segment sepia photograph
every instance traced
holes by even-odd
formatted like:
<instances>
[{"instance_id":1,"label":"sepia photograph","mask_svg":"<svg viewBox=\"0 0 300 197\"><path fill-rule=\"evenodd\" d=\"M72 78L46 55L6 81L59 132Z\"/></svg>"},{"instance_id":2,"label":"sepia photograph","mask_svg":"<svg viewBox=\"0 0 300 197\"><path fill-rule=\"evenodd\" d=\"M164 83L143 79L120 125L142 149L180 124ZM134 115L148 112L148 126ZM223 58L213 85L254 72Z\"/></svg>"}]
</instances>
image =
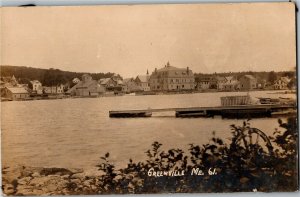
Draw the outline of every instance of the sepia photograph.
<instances>
[{"instance_id":1,"label":"sepia photograph","mask_svg":"<svg viewBox=\"0 0 300 197\"><path fill-rule=\"evenodd\" d=\"M75 195L194 193L253 192L295 192L299 190L298 153L296 6L294 2L261 2L257 3L213 3L122 5L1 7L1 51L0 55L2 193L7 196Z\"/></svg>"}]
</instances>

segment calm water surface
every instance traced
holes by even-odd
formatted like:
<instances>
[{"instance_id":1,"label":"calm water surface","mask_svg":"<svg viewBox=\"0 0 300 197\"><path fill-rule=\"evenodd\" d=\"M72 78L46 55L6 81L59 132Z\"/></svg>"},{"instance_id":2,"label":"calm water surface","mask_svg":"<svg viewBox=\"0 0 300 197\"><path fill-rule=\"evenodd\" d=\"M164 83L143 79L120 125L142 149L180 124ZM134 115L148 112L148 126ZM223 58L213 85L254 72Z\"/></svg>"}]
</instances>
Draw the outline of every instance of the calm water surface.
<instances>
[{"instance_id":1,"label":"calm water surface","mask_svg":"<svg viewBox=\"0 0 300 197\"><path fill-rule=\"evenodd\" d=\"M1 102L2 134L2 159L3 165L13 165L17 164L48 167L79 167L87 169L94 167L100 159L106 152L110 152L112 161L119 166L125 165L131 157L134 161L145 159L145 152L155 140L162 143L164 148L180 148L187 150L189 143L201 144L208 143L214 130L217 136L227 140L231 135L229 124L242 124L243 120L222 119L218 117L214 118L193 118L187 119L175 118L173 112L156 113L150 118L114 119L108 117L108 110L157 108L178 107L213 106L220 106L220 97L227 95L243 95L247 93L218 93L207 93L168 95L128 96L93 98L86 98L55 100L44 100L17 102ZM270 135L278 126L276 118L251 119L251 125L260 129ZM252 97L264 96L271 97L296 97L295 95L289 94L280 95L265 91L249 92Z\"/></svg>"}]
</instances>

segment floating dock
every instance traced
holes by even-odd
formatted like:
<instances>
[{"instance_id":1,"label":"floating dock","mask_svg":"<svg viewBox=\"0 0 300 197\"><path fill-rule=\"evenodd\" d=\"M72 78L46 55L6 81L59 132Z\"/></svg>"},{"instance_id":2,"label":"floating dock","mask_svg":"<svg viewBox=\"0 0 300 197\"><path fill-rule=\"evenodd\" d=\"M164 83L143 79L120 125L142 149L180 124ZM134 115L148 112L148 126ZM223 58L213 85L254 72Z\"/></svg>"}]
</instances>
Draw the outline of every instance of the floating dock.
<instances>
[{"instance_id":1,"label":"floating dock","mask_svg":"<svg viewBox=\"0 0 300 197\"><path fill-rule=\"evenodd\" d=\"M272 114L286 114L285 112L289 112L296 113L296 105L279 105L269 104L271 105L265 104L260 104L258 105L240 105L209 107L198 107L176 108L153 109L135 110L127 110L113 111L109 111L109 117L114 118L142 117L151 117L153 112L159 112L174 111L176 117L209 117L220 116L224 118L244 118L267 117L272 117ZM287 113L290 114L292 113Z\"/></svg>"}]
</instances>

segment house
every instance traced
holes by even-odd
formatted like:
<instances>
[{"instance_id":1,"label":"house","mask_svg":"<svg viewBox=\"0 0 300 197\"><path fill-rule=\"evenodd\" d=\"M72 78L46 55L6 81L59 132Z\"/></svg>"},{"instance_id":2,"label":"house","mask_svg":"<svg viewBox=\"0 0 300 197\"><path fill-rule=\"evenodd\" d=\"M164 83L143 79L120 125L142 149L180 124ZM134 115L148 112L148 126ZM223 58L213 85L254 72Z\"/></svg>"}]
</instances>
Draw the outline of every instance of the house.
<instances>
[{"instance_id":1,"label":"house","mask_svg":"<svg viewBox=\"0 0 300 197\"><path fill-rule=\"evenodd\" d=\"M239 79L240 87L241 90L249 90L256 89L257 87L257 79L252 75L245 75L243 76Z\"/></svg>"},{"instance_id":2,"label":"house","mask_svg":"<svg viewBox=\"0 0 300 197\"><path fill-rule=\"evenodd\" d=\"M223 90L226 91L231 91L238 90L239 88L239 83L237 79L235 77L231 76L227 76L226 78L225 76L226 81L223 85Z\"/></svg>"},{"instance_id":3,"label":"house","mask_svg":"<svg viewBox=\"0 0 300 197\"><path fill-rule=\"evenodd\" d=\"M142 91L141 87L137 85L137 84L134 78L127 78L123 80L123 81L125 88L123 89L127 89L123 92L129 92L127 93L136 92Z\"/></svg>"},{"instance_id":4,"label":"house","mask_svg":"<svg viewBox=\"0 0 300 197\"><path fill-rule=\"evenodd\" d=\"M196 86L198 90L216 89L217 89L217 79L215 77L209 76L202 76L204 77L200 77L198 81Z\"/></svg>"},{"instance_id":5,"label":"house","mask_svg":"<svg viewBox=\"0 0 300 197\"><path fill-rule=\"evenodd\" d=\"M274 85L274 89L282 90L283 89L288 89L288 84L290 81L291 80L287 77L281 77L275 81L273 87Z\"/></svg>"},{"instance_id":6,"label":"house","mask_svg":"<svg viewBox=\"0 0 300 197\"><path fill-rule=\"evenodd\" d=\"M106 91L114 91L115 89L116 86L117 88L117 81L115 81L111 78L104 78L102 79L101 79L98 81L100 85L103 85L101 86L105 87Z\"/></svg>"},{"instance_id":7,"label":"house","mask_svg":"<svg viewBox=\"0 0 300 197\"><path fill-rule=\"evenodd\" d=\"M63 94L64 92L64 88L66 87L62 84L59 85L55 86L48 87L44 86L43 87L43 92L47 94Z\"/></svg>"},{"instance_id":8,"label":"house","mask_svg":"<svg viewBox=\"0 0 300 197\"><path fill-rule=\"evenodd\" d=\"M6 87L14 87L18 85L18 81L16 79L14 75L11 77L1 77L1 86Z\"/></svg>"},{"instance_id":9,"label":"house","mask_svg":"<svg viewBox=\"0 0 300 197\"><path fill-rule=\"evenodd\" d=\"M121 92L123 91L124 92L126 91L126 87L123 86L125 86L122 79L119 75L115 74L112 77L108 78L104 78L99 80L98 83L104 87L105 87L106 91Z\"/></svg>"},{"instance_id":10,"label":"house","mask_svg":"<svg viewBox=\"0 0 300 197\"><path fill-rule=\"evenodd\" d=\"M1 97L8 98L10 100L21 100L25 99L29 97L29 92L23 87L4 87L6 88L2 89L1 93Z\"/></svg>"},{"instance_id":11,"label":"house","mask_svg":"<svg viewBox=\"0 0 300 197\"><path fill-rule=\"evenodd\" d=\"M98 96L104 93L106 89L95 80L93 80L91 76L87 74L85 74L82 76L82 80L75 85L70 89L66 92L69 94L76 96Z\"/></svg>"},{"instance_id":12,"label":"house","mask_svg":"<svg viewBox=\"0 0 300 197\"><path fill-rule=\"evenodd\" d=\"M151 90L156 91L174 91L189 90L193 90L195 87L195 80L193 72L189 68L188 66L185 70L185 68L177 68L173 66L170 66L169 62L163 68L159 69L154 68L156 69L155 70L151 75L149 80L150 88Z\"/></svg>"},{"instance_id":13,"label":"house","mask_svg":"<svg viewBox=\"0 0 300 197\"><path fill-rule=\"evenodd\" d=\"M34 93L41 94L43 93L42 83L37 80L32 80L34 81L30 81L32 85L32 89Z\"/></svg>"},{"instance_id":14,"label":"house","mask_svg":"<svg viewBox=\"0 0 300 197\"><path fill-rule=\"evenodd\" d=\"M224 89L224 85L227 81L228 80L224 77L218 76L216 77L217 85L217 90L222 91Z\"/></svg>"},{"instance_id":15,"label":"house","mask_svg":"<svg viewBox=\"0 0 300 197\"><path fill-rule=\"evenodd\" d=\"M136 83L138 87L140 87L141 90L146 91L150 91L149 79L150 77L148 74L148 71L147 74L147 75L138 75L135 80Z\"/></svg>"}]
</instances>

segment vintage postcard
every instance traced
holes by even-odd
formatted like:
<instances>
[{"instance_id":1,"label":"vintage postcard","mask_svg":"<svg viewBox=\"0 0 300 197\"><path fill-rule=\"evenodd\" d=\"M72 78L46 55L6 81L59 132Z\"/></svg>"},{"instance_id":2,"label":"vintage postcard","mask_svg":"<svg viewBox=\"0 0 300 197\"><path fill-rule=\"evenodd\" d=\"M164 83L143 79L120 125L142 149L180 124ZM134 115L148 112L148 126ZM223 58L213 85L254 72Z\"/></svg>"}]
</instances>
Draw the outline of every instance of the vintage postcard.
<instances>
[{"instance_id":1,"label":"vintage postcard","mask_svg":"<svg viewBox=\"0 0 300 197\"><path fill-rule=\"evenodd\" d=\"M66 195L121 194L186 193L238 192L298 192L298 152L296 26L296 5L290 2L264 3L169 4L133 5L23 7L1 7L1 112L2 192L6 195Z\"/></svg>"}]
</instances>

